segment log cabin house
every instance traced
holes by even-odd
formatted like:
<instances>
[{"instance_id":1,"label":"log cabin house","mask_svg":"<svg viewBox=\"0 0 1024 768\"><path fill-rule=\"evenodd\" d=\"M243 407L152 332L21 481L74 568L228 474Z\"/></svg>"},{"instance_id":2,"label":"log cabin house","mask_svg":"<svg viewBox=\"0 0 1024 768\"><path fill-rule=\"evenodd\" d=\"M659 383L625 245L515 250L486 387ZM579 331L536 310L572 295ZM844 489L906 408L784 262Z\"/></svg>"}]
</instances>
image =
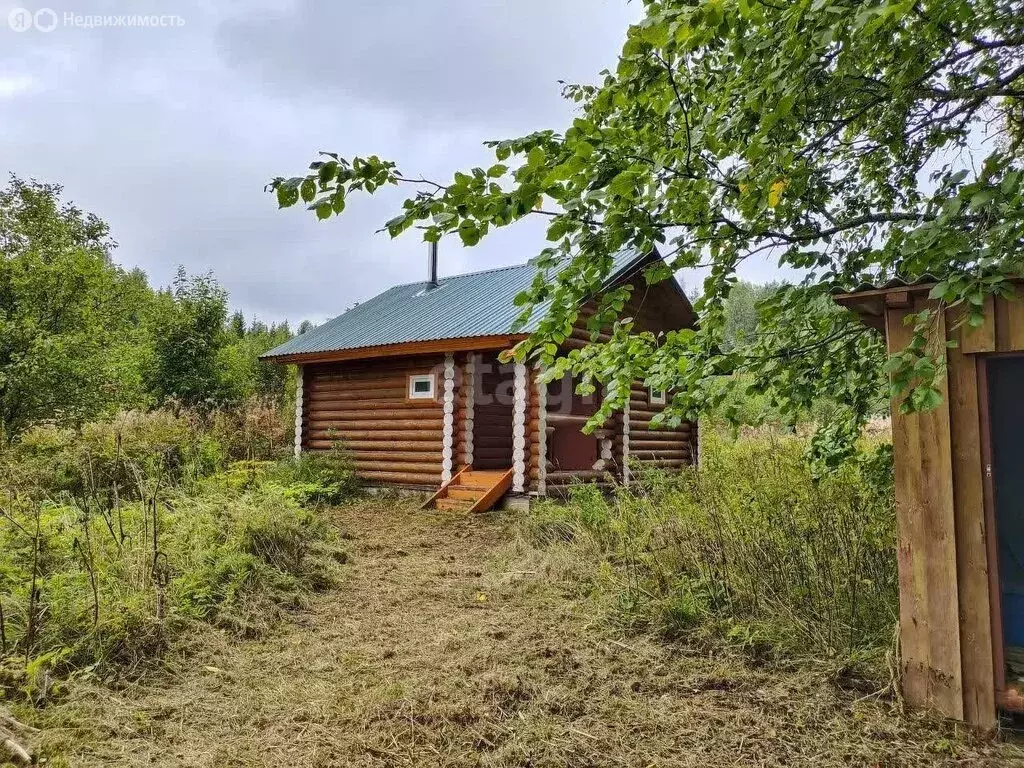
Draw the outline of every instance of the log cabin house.
<instances>
[{"instance_id":1,"label":"log cabin house","mask_svg":"<svg viewBox=\"0 0 1024 768\"><path fill-rule=\"evenodd\" d=\"M933 411L903 415L895 401L891 408L897 514L900 603L899 625L903 691L906 702L985 728L995 727L999 711L1024 714L1024 439L1024 300L988 297L984 306L984 323L978 328L961 322L961 308L936 312L935 341L952 343L945 351L947 368L941 383L943 403ZM835 297L838 303L856 312L864 322L885 334L890 354L906 348L913 331L903 323L908 314L940 306L928 296L936 280L928 278L912 283L895 280L880 286L867 285Z\"/></svg>"},{"instance_id":2,"label":"log cabin house","mask_svg":"<svg viewBox=\"0 0 1024 768\"><path fill-rule=\"evenodd\" d=\"M512 300L533 281L537 268L527 264L437 279L436 247L431 250L427 281L396 286L268 352L263 359L298 366L294 452L345 449L366 484L435 490L430 506L483 512L505 495L525 497L553 494L575 481L628 481L631 462L672 469L690 464L696 457L696 424L685 423L673 429L651 429L651 420L666 404L666 395L634 382L628 408L589 436L580 430L599 405L592 396L579 396L570 380L540 384L537 370L524 364L502 364L498 356L532 331L544 308L520 331L511 330L522 310ZM691 327L695 321L692 307L674 278L647 286L642 272L660 255L623 252L617 256L606 288L629 283L634 288L628 309L639 330L662 331ZM564 349L576 348L587 344L586 319L592 311L586 304Z\"/></svg>"}]
</instances>

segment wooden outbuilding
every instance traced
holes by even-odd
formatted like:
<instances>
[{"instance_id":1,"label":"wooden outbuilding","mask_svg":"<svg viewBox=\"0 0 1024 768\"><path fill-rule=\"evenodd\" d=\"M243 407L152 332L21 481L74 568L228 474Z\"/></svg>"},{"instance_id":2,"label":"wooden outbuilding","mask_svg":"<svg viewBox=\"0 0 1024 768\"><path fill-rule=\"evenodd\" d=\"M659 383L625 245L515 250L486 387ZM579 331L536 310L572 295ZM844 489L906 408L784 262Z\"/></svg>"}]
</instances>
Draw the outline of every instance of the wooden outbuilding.
<instances>
[{"instance_id":1,"label":"wooden outbuilding","mask_svg":"<svg viewBox=\"0 0 1024 768\"><path fill-rule=\"evenodd\" d=\"M892 422L898 528L898 561L900 592L900 640L903 692L908 703L937 710L947 716L987 728L995 725L999 711L1024 712L1021 690L1024 679L1024 301L990 297L984 308L984 324L976 328L960 322L962 307L938 313L934 332L939 342L955 342L946 349L947 372L942 381L943 405L925 413L903 414L893 402ZM897 280L882 286L867 286L836 297L837 302L858 313L864 321L885 333L890 353L906 348L913 330L903 323L908 314L939 305L928 297L933 279L910 284Z\"/></svg>"},{"instance_id":2,"label":"wooden outbuilding","mask_svg":"<svg viewBox=\"0 0 1024 768\"><path fill-rule=\"evenodd\" d=\"M628 407L591 435L580 430L598 406L600 396L581 396L570 379L541 384L540 370L523 364L502 363L498 356L527 336L540 318L543 306L525 328L512 330L522 309L514 304L515 296L532 284L537 268L528 264L438 279L435 250L431 254L427 281L396 286L268 352L263 359L298 365L295 430L295 453L344 448L359 474L368 484L435 490L434 506L482 511L504 494L545 496L577 481L629 481L629 467L637 462L664 468L682 467L696 460L696 424L684 423L673 429L651 429L651 419L666 406L666 395L635 381ZM605 290L628 283L634 289L627 309L638 330L659 332L691 327L695 321L692 307L674 278L648 286L642 274L660 255L625 252L618 255ZM592 315L595 298L580 308L580 317L563 350L581 347L591 338L585 320Z\"/></svg>"}]
</instances>

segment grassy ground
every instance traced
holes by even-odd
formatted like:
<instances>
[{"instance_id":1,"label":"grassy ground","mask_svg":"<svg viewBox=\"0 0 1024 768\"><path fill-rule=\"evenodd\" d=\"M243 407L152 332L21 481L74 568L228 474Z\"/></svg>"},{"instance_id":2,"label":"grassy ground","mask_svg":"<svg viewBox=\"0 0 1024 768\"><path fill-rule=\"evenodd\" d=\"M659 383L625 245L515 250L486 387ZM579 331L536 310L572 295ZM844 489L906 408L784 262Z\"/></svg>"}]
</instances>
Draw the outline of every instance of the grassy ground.
<instances>
[{"instance_id":1,"label":"grassy ground","mask_svg":"<svg viewBox=\"0 0 1024 768\"><path fill-rule=\"evenodd\" d=\"M78 682L67 700L25 717L44 729L39 744L55 766L404 766L786 766L1007 765L1024 756L1019 750L965 735L952 726L898 714L893 704L837 687L821 672L754 669L735 657L701 653L640 636L614 634L588 596L580 594L567 564L518 538L512 514L457 519L418 512L412 502L379 499L341 507L335 515L352 555L340 588L314 597L308 607L263 640L241 640L212 629L169 656L163 670L120 690Z\"/></svg>"}]
</instances>

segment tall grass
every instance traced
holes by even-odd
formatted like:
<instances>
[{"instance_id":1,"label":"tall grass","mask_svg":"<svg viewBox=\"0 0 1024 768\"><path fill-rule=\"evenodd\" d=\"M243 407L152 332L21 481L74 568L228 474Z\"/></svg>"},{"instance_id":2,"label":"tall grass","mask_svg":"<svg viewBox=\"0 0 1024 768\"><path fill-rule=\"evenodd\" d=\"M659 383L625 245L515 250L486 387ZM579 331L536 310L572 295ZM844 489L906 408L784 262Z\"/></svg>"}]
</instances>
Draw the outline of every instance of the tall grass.
<instances>
[{"instance_id":1,"label":"tall grass","mask_svg":"<svg viewBox=\"0 0 1024 768\"><path fill-rule=\"evenodd\" d=\"M615 616L628 625L654 628L667 634L723 639L760 653L777 656L880 657L891 643L898 602L895 550L895 517L888 455L884 447L869 448L861 460L824 479L815 480L804 461L805 442L799 438L765 435L733 441L716 434L705 435L701 466L676 474L646 473L630 489L620 488L610 499L589 486L574 488L566 504L547 503L538 507L529 521L531 535L547 545L563 547L579 557L600 562L593 583L599 593L615 602Z\"/></svg>"},{"instance_id":2,"label":"tall grass","mask_svg":"<svg viewBox=\"0 0 1024 768\"><path fill-rule=\"evenodd\" d=\"M75 672L119 676L158 657L185 628L206 621L244 635L260 634L307 593L330 585L345 558L334 531L320 511L323 504L340 501L355 491L355 475L343 457L274 460L281 448L267 422L274 414L259 406L250 413L219 412L212 417L168 410L125 414L72 431L38 426L0 453L0 697L22 695L39 704L53 692L54 681Z\"/></svg>"}]
</instances>

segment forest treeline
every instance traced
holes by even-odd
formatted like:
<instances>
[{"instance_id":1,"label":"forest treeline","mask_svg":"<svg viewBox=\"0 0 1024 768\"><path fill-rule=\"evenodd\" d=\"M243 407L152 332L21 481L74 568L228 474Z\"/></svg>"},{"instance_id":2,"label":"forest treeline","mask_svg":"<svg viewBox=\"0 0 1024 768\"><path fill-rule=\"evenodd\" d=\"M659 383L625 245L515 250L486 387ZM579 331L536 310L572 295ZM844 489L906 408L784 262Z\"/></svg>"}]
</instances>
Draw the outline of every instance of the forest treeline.
<instances>
[{"instance_id":1,"label":"forest treeline","mask_svg":"<svg viewBox=\"0 0 1024 768\"><path fill-rule=\"evenodd\" d=\"M229 310L228 295L212 275L189 275L180 267L171 287L154 288L142 270L121 268L112 258L116 245L106 221L63 200L61 186L12 177L0 193L0 435L6 443L33 424L50 422L70 427L126 409L145 410L173 403L195 409L234 405L256 396L281 402L287 395L290 369L258 361L259 355L294 335L287 323L269 325Z\"/></svg>"},{"instance_id":2,"label":"forest treeline","mask_svg":"<svg viewBox=\"0 0 1024 768\"><path fill-rule=\"evenodd\" d=\"M293 394L293 369L259 361L259 355L312 327L306 320L294 332L287 323L267 324L230 311L228 294L212 274L189 275L180 267L171 287L153 288L143 270L123 268L112 259L117 245L106 222L64 200L62 186L12 177L0 193L0 437L6 444L32 425L46 423L73 427L126 410L148 410L168 405L200 410L234 406L256 397L285 408ZM739 281L726 304L727 325L723 343L731 349L754 343L758 320L757 305L778 287Z\"/></svg>"}]
</instances>

